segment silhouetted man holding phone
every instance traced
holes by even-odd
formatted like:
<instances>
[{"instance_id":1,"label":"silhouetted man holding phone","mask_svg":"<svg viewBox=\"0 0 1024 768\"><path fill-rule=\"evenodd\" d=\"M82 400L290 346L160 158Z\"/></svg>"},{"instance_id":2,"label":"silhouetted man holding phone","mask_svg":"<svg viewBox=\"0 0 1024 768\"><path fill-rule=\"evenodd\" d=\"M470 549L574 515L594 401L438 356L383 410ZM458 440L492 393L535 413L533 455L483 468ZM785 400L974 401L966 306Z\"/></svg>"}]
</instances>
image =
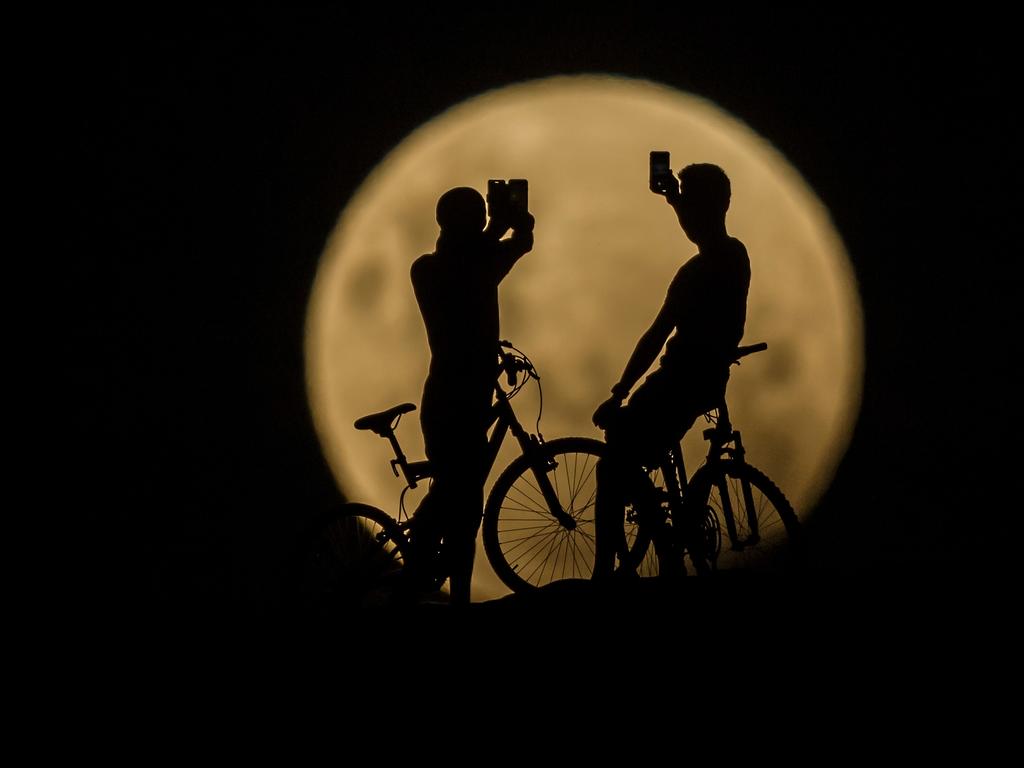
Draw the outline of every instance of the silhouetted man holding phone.
<instances>
[{"instance_id":1,"label":"silhouetted man holding phone","mask_svg":"<svg viewBox=\"0 0 1024 768\"><path fill-rule=\"evenodd\" d=\"M493 201L488 212L483 197L474 189L463 187L448 190L437 202L436 217L441 230L434 252L418 258L411 268L411 278L428 337L432 357L421 401L421 421L426 453L434 472L431 488L414 516L413 545L435 549L441 537L453 603L469 603L476 537L482 514L487 433L495 388L499 334L498 286L520 257L532 249L534 219L525 206ZM513 236L502 240L511 227Z\"/></svg>"},{"instance_id":2,"label":"silhouetted man holding phone","mask_svg":"<svg viewBox=\"0 0 1024 768\"><path fill-rule=\"evenodd\" d=\"M607 454L598 465L598 489L595 515L597 528L594 579L605 579L614 572L616 550L623 537L623 512L631 487L642 487L642 467L654 465L672 446L677 444L699 415L717 406L724 395L730 366L744 329L751 266L743 243L727 234L725 220L731 197L730 181L722 169L712 164L689 165L679 173L680 189L668 166L667 153L652 153L651 190L664 196L677 215L684 233L698 248L698 253L683 264L670 284L663 305L648 330L640 338L619 381L611 388L612 396L597 408L592 421L606 430ZM659 366L630 397L627 405L621 405L638 381L652 365L664 345L665 351Z\"/></svg>"}]
</instances>

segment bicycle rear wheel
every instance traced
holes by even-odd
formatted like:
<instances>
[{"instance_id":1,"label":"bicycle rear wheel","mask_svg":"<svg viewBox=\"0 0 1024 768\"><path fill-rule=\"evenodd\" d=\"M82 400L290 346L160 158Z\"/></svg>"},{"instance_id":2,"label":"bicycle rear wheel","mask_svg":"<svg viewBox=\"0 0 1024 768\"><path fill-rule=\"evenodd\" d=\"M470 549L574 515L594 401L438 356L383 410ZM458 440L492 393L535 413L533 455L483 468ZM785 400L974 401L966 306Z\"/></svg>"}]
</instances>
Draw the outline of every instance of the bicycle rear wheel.
<instances>
[{"instance_id":1,"label":"bicycle rear wheel","mask_svg":"<svg viewBox=\"0 0 1024 768\"><path fill-rule=\"evenodd\" d=\"M503 583L515 592L532 590L556 580L570 578L590 579L593 571L595 540L594 514L597 486L596 465L604 451L605 443L589 438L559 438L544 444L537 456L520 456L510 464L497 480L487 499L482 526L483 543L490 563ZM548 482L562 510L568 517L561 522L549 506L543 492L542 482Z\"/></svg>"},{"instance_id":2,"label":"bicycle rear wheel","mask_svg":"<svg viewBox=\"0 0 1024 768\"><path fill-rule=\"evenodd\" d=\"M322 518L313 526L302 547L295 575L296 597L301 607L317 613L330 613L346 609L384 605L388 603L398 584L409 546L406 537L392 518L378 508L358 503L349 503Z\"/></svg>"}]
</instances>

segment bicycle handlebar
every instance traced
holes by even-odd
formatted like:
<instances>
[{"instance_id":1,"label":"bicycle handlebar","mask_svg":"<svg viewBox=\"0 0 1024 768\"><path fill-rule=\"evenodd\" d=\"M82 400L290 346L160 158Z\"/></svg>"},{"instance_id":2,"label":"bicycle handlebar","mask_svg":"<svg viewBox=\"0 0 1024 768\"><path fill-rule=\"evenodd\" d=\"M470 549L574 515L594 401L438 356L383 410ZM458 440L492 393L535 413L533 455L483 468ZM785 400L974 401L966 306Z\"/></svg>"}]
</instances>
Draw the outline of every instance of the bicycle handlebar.
<instances>
[{"instance_id":1,"label":"bicycle handlebar","mask_svg":"<svg viewBox=\"0 0 1024 768\"><path fill-rule=\"evenodd\" d=\"M747 355L766 350L768 347L767 343L763 342L750 345L737 347L734 362L738 362L740 358L747 356Z\"/></svg>"},{"instance_id":2,"label":"bicycle handlebar","mask_svg":"<svg viewBox=\"0 0 1024 768\"><path fill-rule=\"evenodd\" d=\"M504 371L506 374L508 386L515 387L517 383L517 372L521 371L526 372L528 376L536 376L534 367L530 361L516 349L508 340L500 340L498 353L500 359L498 372ZM512 350L511 352L505 350Z\"/></svg>"}]
</instances>

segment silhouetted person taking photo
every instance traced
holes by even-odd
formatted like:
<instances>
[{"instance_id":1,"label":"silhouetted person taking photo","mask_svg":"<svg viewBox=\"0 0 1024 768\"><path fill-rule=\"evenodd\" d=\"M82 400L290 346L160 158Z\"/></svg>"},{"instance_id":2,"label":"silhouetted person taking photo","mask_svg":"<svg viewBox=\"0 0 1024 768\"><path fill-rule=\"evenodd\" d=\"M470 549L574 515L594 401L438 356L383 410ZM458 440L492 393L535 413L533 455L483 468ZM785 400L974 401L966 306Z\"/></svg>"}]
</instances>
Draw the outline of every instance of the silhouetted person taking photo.
<instances>
[{"instance_id":1,"label":"silhouetted person taking photo","mask_svg":"<svg viewBox=\"0 0 1024 768\"><path fill-rule=\"evenodd\" d=\"M482 514L490 410L495 390L499 336L498 286L520 257L532 249L534 219L525 209L518 211L494 204L488 214L483 197L474 189L461 187L448 190L437 202L436 217L441 230L434 252L418 258L411 268L412 283L426 330L432 358L421 401L421 422L426 454L434 472L430 490L414 516L413 545L437 551L437 542L443 537L443 564L449 576L452 603L469 603L476 537ZM502 240L511 227L512 236Z\"/></svg>"},{"instance_id":2,"label":"silhouetted person taking photo","mask_svg":"<svg viewBox=\"0 0 1024 768\"><path fill-rule=\"evenodd\" d=\"M750 277L749 259L743 243L728 234L725 221L731 195L730 181L722 169L712 164L689 165L679 173L679 186L671 173L652 181L652 190L664 196L675 212L686 236L698 247L698 253L684 263L670 283L664 303L648 330L641 336L610 398L599 406L592 417L596 426L606 429L607 454L598 464L597 475L595 580L603 580L612 575L617 547L623 539L623 511L630 491L643 487L642 467L655 465L671 446L676 445L698 416L716 407L724 395L731 362L743 334ZM658 368L648 376L623 405L636 383L648 370L664 347Z\"/></svg>"}]
</instances>

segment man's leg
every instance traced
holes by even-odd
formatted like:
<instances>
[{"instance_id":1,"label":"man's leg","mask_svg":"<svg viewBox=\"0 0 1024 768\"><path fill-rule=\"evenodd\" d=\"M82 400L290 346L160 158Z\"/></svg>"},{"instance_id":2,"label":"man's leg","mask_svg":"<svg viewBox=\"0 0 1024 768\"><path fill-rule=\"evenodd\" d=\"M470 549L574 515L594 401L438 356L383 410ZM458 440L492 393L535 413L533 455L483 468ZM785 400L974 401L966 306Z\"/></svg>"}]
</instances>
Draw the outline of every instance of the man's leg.
<instances>
[{"instance_id":1,"label":"man's leg","mask_svg":"<svg viewBox=\"0 0 1024 768\"><path fill-rule=\"evenodd\" d=\"M428 491L419 504L412 517L409 532L410 543L416 548L425 552L429 552L438 548L444 528L444 510L448 503L444 499L447 482L444 478L434 478Z\"/></svg>"},{"instance_id":2,"label":"man's leg","mask_svg":"<svg viewBox=\"0 0 1024 768\"><path fill-rule=\"evenodd\" d=\"M636 460L636 452L630 442L625 446L616 443L613 437L604 456L598 463L596 471L598 487L595 508L595 532L596 536L594 578L598 580L611 576L615 569L615 556L625 552L626 545L624 516L626 505L630 505L651 511L658 502L649 477Z\"/></svg>"},{"instance_id":3,"label":"man's leg","mask_svg":"<svg viewBox=\"0 0 1024 768\"><path fill-rule=\"evenodd\" d=\"M473 437L467 437L461 444L463 448L458 475L453 479L451 504L447 518L444 549L446 564L450 578L451 603L464 605L470 603L472 578L476 548L476 540L483 514L483 464L487 449L486 434L481 434Z\"/></svg>"},{"instance_id":4,"label":"man's leg","mask_svg":"<svg viewBox=\"0 0 1024 768\"><path fill-rule=\"evenodd\" d=\"M444 523L444 513L449 504L448 484L443 476L433 478L429 490L420 503L412 517L408 535L411 551L406 558L396 599L401 603L417 602L424 594L433 590L439 569L439 562Z\"/></svg>"},{"instance_id":5,"label":"man's leg","mask_svg":"<svg viewBox=\"0 0 1024 768\"><path fill-rule=\"evenodd\" d=\"M606 431L606 453L597 466L598 489L595 512L596 544L594 578L598 580L612 576L615 566L615 555L625 548L624 511L627 503L642 505L656 503L651 485L641 465L646 461L657 463L673 444L678 442L683 431L675 421L671 406L672 391L665 377L653 373L633 394L628 404L619 411L616 419Z\"/></svg>"},{"instance_id":6,"label":"man's leg","mask_svg":"<svg viewBox=\"0 0 1024 768\"><path fill-rule=\"evenodd\" d=\"M457 494L453 494L453 504L445 537L444 553L450 580L451 603L464 605L470 603L472 577L475 557L477 533L481 522L483 499L482 488L467 476L460 485Z\"/></svg>"},{"instance_id":7,"label":"man's leg","mask_svg":"<svg viewBox=\"0 0 1024 768\"><path fill-rule=\"evenodd\" d=\"M596 581L606 580L611 577L614 571L616 554L624 547L624 514L625 498L622 479L624 475L622 456L612 449L612 444L609 440L607 455L599 460L596 468L597 490L595 505L595 555L592 579Z\"/></svg>"}]
</instances>

